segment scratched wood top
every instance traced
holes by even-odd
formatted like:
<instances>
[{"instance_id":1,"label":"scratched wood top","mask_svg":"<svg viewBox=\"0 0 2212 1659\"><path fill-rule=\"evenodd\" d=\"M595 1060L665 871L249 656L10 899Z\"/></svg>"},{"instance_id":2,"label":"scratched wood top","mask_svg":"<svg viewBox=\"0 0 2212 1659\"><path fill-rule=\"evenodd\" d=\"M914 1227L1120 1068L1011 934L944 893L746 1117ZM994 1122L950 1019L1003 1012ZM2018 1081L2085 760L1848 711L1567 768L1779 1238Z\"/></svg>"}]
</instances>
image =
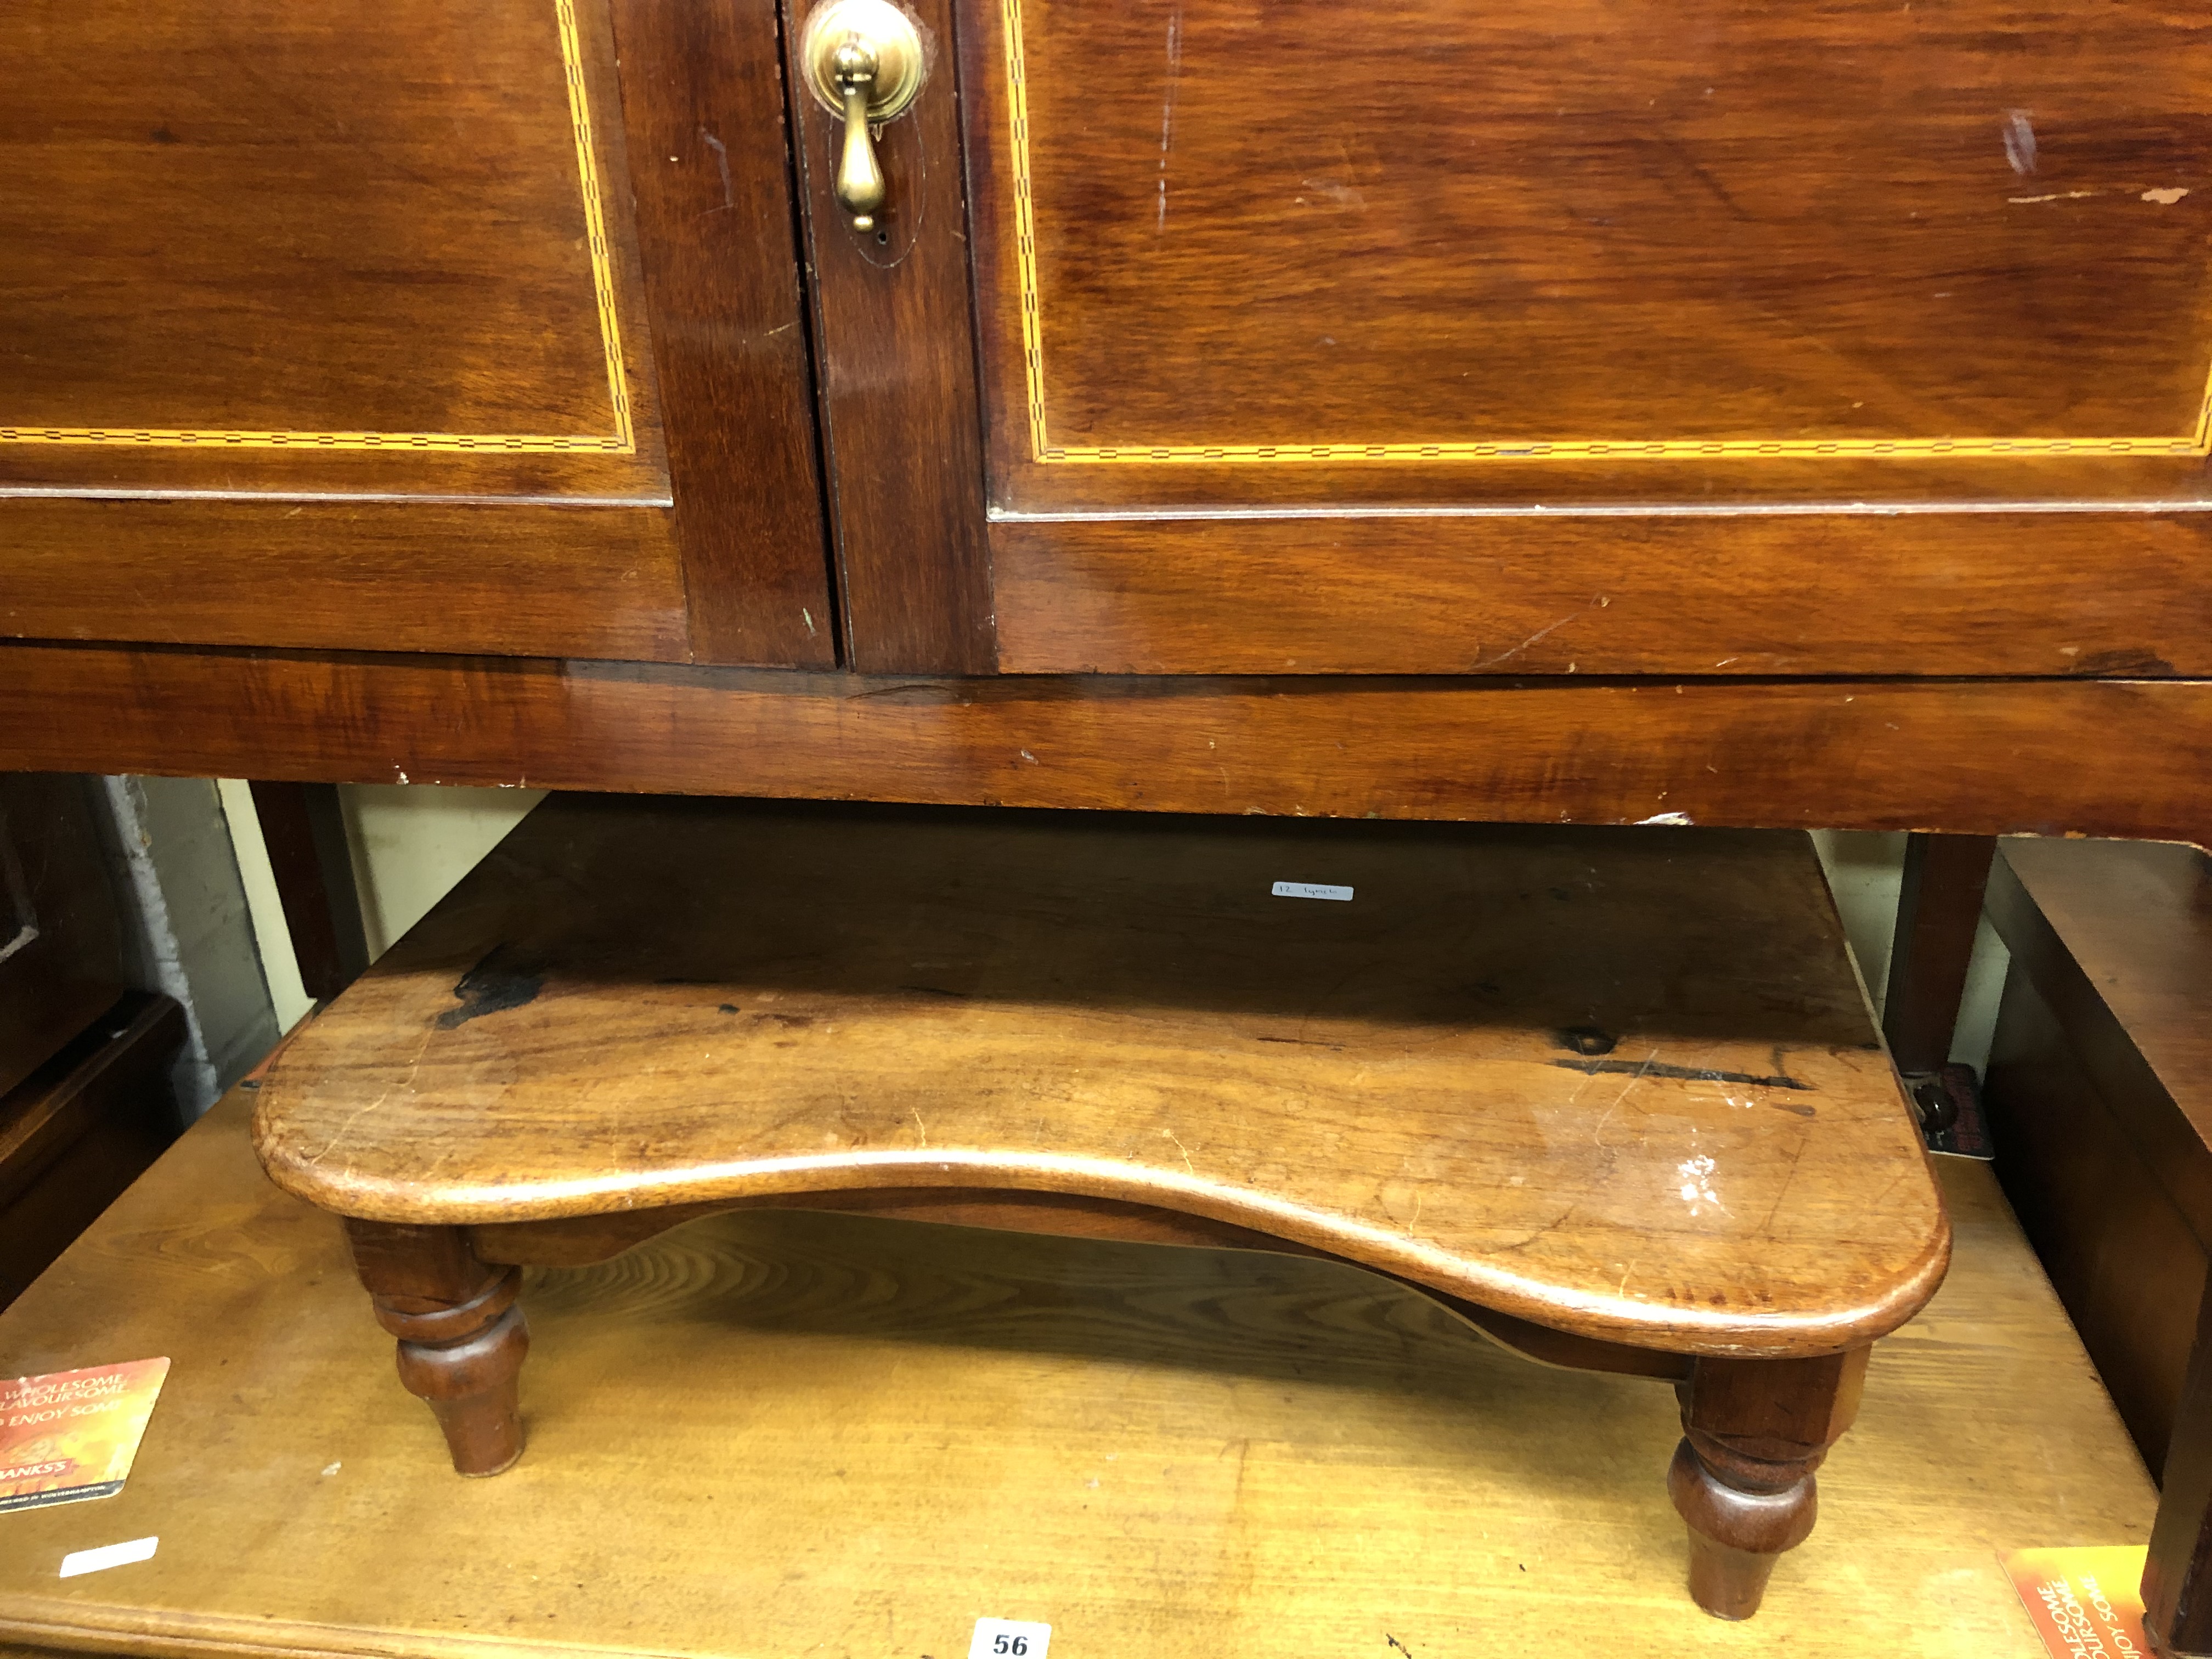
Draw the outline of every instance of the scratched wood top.
<instances>
[{"instance_id":1,"label":"scratched wood top","mask_svg":"<svg viewBox=\"0 0 2212 1659\"><path fill-rule=\"evenodd\" d=\"M993 1187L1129 1200L1247 1226L1579 1334L1694 1352L1817 1352L1871 1338L1911 1316L1941 1278L1949 1239L1939 1199L1874 1030L1810 845L1796 835L1206 820L565 797L550 801L283 1054L262 1092L256 1141L280 1186L338 1213L399 1221L473 1224L870 1188ZM1277 880L1350 886L1350 902L1274 896Z\"/></svg>"},{"instance_id":2,"label":"scratched wood top","mask_svg":"<svg viewBox=\"0 0 2212 1659\"><path fill-rule=\"evenodd\" d=\"M1782 1562L1758 1620L1721 1625L1682 1593L1681 1534L1662 1477L1680 1428L1665 1385L1528 1364L1402 1288L1323 1261L1018 1237L842 1216L750 1211L694 1223L599 1267L533 1273L525 1294L535 1342L520 1384L532 1449L498 1480L453 1477L429 1413L399 1387L331 1222L267 1185L245 1143L244 1094L221 1103L0 1320L0 1376L167 1355L173 1368L128 1484L113 1499L0 1516L0 1654L67 1649L204 1659L617 1659L644 1656L958 1657L979 1614L1050 1621L1056 1659L1449 1659L1528 1650L1530 1631L1601 1632L1607 1658L2041 1659L2044 1651L2001 1565L2007 1549L2146 1538L2156 1495L1986 1166L1938 1160L1959 1228L1958 1262L1926 1314L1874 1349L1860 1419L1821 1470L1820 1527ZM151 1535L161 1544L147 1563L60 1580L65 1553Z\"/></svg>"}]
</instances>

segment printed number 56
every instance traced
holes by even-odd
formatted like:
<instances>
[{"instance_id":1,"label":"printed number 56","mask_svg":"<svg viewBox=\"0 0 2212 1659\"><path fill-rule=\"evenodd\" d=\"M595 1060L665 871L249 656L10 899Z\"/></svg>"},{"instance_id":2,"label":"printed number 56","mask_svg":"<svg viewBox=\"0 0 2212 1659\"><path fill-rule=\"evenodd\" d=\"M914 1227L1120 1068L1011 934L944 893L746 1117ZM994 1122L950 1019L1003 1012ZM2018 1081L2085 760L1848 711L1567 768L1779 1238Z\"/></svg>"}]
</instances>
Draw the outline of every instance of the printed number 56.
<instances>
[{"instance_id":1,"label":"printed number 56","mask_svg":"<svg viewBox=\"0 0 2212 1659\"><path fill-rule=\"evenodd\" d=\"M1029 1653L1027 1636L1018 1635L1010 1636L1002 1632L994 1638L993 1650L994 1655L1011 1656L1012 1659L1021 1659Z\"/></svg>"}]
</instances>

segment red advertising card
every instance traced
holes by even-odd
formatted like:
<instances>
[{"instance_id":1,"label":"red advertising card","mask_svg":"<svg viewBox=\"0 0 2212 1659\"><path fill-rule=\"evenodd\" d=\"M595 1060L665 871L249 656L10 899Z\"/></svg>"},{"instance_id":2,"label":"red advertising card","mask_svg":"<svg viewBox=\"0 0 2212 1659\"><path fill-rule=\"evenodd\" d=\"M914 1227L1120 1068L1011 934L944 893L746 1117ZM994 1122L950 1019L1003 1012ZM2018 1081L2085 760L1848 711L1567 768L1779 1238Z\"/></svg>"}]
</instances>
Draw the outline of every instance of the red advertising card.
<instances>
[{"instance_id":1,"label":"red advertising card","mask_svg":"<svg viewBox=\"0 0 2212 1659\"><path fill-rule=\"evenodd\" d=\"M2005 1565L2033 1623L2055 1659L2149 1659L2152 1650L2142 1627L2143 1607L2139 1588L2147 1553L2146 1546L2024 1549L2005 1557Z\"/></svg>"},{"instance_id":2,"label":"red advertising card","mask_svg":"<svg viewBox=\"0 0 2212 1659\"><path fill-rule=\"evenodd\" d=\"M0 1382L0 1512L108 1497L122 1489L167 1371L170 1361L166 1358Z\"/></svg>"}]
</instances>

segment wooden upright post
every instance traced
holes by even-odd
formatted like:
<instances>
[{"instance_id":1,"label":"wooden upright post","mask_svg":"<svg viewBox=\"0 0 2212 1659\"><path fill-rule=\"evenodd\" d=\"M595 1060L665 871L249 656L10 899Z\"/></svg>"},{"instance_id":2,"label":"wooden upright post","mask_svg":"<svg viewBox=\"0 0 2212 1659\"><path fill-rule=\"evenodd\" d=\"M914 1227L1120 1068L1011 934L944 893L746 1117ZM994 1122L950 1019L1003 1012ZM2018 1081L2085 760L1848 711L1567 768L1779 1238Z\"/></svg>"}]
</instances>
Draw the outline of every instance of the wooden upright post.
<instances>
[{"instance_id":1,"label":"wooden upright post","mask_svg":"<svg viewBox=\"0 0 2212 1659\"><path fill-rule=\"evenodd\" d=\"M1996 842L1995 836L1917 834L1909 836L1883 1008L1883 1030L1899 1070L1905 1074L1934 1073L1948 1062Z\"/></svg>"},{"instance_id":2,"label":"wooden upright post","mask_svg":"<svg viewBox=\"0 0 2212 1659\"><path fill-rule=\"evenodd\" d=\"M304 989L318 1003L329 1001L367 969L368 958L364 929L336 785L254 781L250 787Z\"/></svg>"}]
</instances>

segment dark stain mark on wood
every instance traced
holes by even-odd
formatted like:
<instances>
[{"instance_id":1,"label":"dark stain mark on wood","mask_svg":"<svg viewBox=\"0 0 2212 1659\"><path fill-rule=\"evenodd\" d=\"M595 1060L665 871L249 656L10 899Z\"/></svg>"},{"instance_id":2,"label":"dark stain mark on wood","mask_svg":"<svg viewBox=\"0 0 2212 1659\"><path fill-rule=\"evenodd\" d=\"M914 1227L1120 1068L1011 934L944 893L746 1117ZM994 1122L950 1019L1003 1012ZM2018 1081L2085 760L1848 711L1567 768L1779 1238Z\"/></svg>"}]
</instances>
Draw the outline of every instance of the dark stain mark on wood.
<instances>
[{"instance_id":1,"label":"dark stain mark on wood","mask_svg":"<svg viewBox=\"0 0 2212 1659\"><path fill-rule=\"evenodd\" d=\"M1594 1075L1603 1073L1635 1074L1647 1077L1743 1084L1754 1086L1802 1091L1809 1086L1801 1081L1784 1074L1761 1076L1745 1073L1683 1066L1651 1061L1555 1059L1549 1063L1556 1066ZM1811 1109L1801 1109L1808 1115Z\"/></svg>"},{"instance_id":2,"label":"dark stain mark on wood","mask_svg":"<svg viewBox=\"0 0 2212 1659\"><path fill-rule=\"evenodd\" d=\"M460 1005L441 1013L434 1021L438 1029L450 1030L477 1018L525 1006L537 998L544 985L543 968L518 960L504 945L488 953L456 983L453 993Z\"/></svg>"},{"instance_id":3,"label":"dark stain mark on wood","mask_svg":"<svg viewBox=\"0 0 2212 1659\"><path fill-rule=\"evenodd\" d=\"M1555 1039L1560 1045L1579 1054L1589 1056L1604 1055L1612 1052L1618 1044L1618 1037L1595 1026L1583 1025L1564 1028L1555 1033Z\"/></svg>"},{"instance_id":4,"label":"dark stain mark on wood","mask_svg":"<svg viewBox=\"0 0 2212 1659\"><path fill-rule=\"evenodd\" d=\"M2171 662L2146 648L2114 648L2090 653L2075 659L2068 672L2075 676L2108 677L2120 675L2171 678L2176 673Z\"/></svg>"}]
</instances>

